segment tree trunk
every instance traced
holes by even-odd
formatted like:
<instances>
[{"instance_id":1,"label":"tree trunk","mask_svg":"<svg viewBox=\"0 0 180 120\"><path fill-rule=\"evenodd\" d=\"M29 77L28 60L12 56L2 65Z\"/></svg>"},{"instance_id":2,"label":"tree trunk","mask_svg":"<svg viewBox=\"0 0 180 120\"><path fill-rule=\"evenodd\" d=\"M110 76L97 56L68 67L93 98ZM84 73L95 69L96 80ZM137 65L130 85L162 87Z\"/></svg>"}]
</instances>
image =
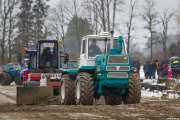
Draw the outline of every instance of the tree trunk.
<instances>
[{"instance_id":1,"label":"tree trunk","mask_svg":"<svg viewBox=\"0 0 180 120\"><path fill-rule=\"evenodd\" d=\"M112 29L114 32L115 22L115 18L116 6L116 0L114 0L113 9L113 24Z\"/></svg>"},{"instance_id":2,"label":"tree trunk","mask_svg":"<svg viewBox=\"0 0 180 120\"><path fill-rule=\"evenodd\" d=\"M109 0L107 0L107 15L108 27L108 32L110 32L110 24L109 11L109 3L110 5Z\"/></svg>"},{"instance_id":3,"label":"tree trunk","mask_svg":"<svg viewBox=\"0 0 180 120\"><path fill-rule=\"evenodd\" d=\"M104 32L106 32L106 28L105 15L104 10L105 12L104 5L104 0L101 0L101 4L102 16L102 20L103 28Z\"/></svg>"}]
</instances>

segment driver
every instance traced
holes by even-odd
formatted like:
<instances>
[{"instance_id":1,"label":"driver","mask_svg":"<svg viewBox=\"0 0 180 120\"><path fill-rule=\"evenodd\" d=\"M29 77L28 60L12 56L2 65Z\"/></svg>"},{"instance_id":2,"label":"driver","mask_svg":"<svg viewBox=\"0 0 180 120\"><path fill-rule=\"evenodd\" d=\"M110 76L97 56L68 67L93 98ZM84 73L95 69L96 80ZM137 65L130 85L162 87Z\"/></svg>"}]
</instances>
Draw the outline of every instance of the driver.
<instances>
[{"instance_id":1,"label":"driver","mask_svg":"<svg viewBox=\"0 0 180 120\"><path fill-rule=\"evenodd\" d=\"M102 54L102 52L99 47L99 46L96 45L96 40L94 39L93 38L92 43L89 47L89 56L94 56L98 54Z\"/></svg>"},{"instance_id":2,"label":"driver","mask_svg":"<svg viewBox=\"0 0 180 120\"><path fill-rule=\"evenodd\" d=\"M41 53L41 57L43 65L49 66L51 62L52 62L54 58L52 53L51 52L49 47L48 46L45 50L44 48L42 55ZM49 63L49 65L46 64Z\"/></svg>"}]
</instances>

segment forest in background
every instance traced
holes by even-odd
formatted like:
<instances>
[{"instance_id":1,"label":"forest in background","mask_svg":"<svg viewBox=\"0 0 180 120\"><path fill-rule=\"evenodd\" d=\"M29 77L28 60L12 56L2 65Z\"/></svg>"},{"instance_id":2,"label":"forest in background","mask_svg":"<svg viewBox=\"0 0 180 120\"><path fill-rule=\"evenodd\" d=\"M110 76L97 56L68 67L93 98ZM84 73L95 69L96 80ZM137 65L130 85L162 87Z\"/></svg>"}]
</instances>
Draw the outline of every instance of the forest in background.
<instances>
[{"instance_id":1,"label":"forest in background","mask_svg":"<svg viewBox=\"0 0 180 120\"><path fill-rule=\"evenodd\" d=\"M170 57L175 55L180 56L179 48L180 36L179 37L180 25L180 6L177 6L178 9L163 8L163 11L160 15L160 12L156 10L156 0L145 0L145 3L142 7L143 11L139 12L135 9L139 7L138 0L100 0L96 1L92 0L83 0L79 1L75 0L57 0L57 5L52 7L47 3L52 0L0 0L0 29L1 33L0 38L0 64L3 65L9 62L16 62L16 56L18 52L24 55L24 48L27 47L30 49L35 49L36 40L43 39L58 39L62 40L61 48L64 53L70 54L70 59L77 59L79 55L81 41L81 37L90 34L97 34L101 32L114 30L115 31L124 37L127 43L127 50L129 54L135 56L139 56L141 62L144 64L144 62L154 59L160 60L165 57ZM143 27L143 29L148 31L149 35L147 36L142 36L148 41L144 45L146 50L150 51L150 56L145 54L140 48L139 44L135 41L136 39L133 35L137 28L135 21L135 19L142 20L145 24ZM176 33L169 35L169 27L171 22L176 23ZM127 12L127 18L118 17ZM128 3L129 7L125 7Z\"/></svg>"}]
</instances>

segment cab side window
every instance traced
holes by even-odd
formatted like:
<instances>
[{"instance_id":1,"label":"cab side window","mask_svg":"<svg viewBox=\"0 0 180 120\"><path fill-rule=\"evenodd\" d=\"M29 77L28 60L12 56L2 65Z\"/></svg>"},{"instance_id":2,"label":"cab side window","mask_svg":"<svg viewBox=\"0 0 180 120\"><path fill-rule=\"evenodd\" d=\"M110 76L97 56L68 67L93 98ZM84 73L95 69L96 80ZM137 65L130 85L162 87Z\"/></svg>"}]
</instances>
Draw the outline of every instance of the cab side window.
<instances>
[{"instance_id":1,"label":"cab side window","mask_svg":"<svg viewBox=\"0 0 180 120\"><path fill-rule=\"evenodd\" d=\"M85 54L86 50L86 47L85 40L83 40L82 47L82 54Z\"/></svg>"}]
</instances>

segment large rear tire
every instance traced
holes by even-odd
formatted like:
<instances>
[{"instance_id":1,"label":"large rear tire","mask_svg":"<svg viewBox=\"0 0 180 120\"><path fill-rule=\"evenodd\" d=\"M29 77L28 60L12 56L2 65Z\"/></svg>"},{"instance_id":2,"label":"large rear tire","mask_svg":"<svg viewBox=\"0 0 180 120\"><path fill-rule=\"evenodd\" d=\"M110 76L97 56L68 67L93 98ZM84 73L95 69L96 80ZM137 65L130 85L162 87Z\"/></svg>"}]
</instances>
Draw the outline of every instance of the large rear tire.
<instances>
[{"instance_id":1,"label":"large rear tire","mask_svg":"<svg viewBox=\"0 0 180 120\"><path fill-rule=\"evenodd\" d=\"M7 79L7 85L10 85L13 81L11 75L8 73L6 73Z\"/></svg>"},{"instance_id":2,"label":"large rear tire","mask_svg":"<svg viewBox=\"0 0 180 120\"><path fill-rule=\"evenodd\" d=\"M130 75L130 79L129 88L125 91L127 92L123 95L122 99L124 104L131 104L140 103L141 95L141 87L139 77L137 75L133 75L136 73L131 73Z\"/></svg>"},{"instance_id":3,"label":"large rear tire","mask_svg":"<svg viewBox=\"0 0 180 120\"><path fill-rule=\"evenodd\" d=\"M60 90L59 88L60 100L61 104L66 105L74 105L75 103L75 88L74 81L71 79L70 79L68 74L64 74L66 75L63 75L61 80L60 83Z\"/></svg>"},{"instance_id":4,"label":"large rear tire","mask_svg":"<svg viewBox=\"0 0 180 120\"><path fill-rule=\"evenodd\" d=\"M79 73L76 79L76 83L75 84L76 88L75 93L76 104L79 105L77 104L88 105L93 105L94 101L94 83L92 75L90 73L82 72L83 73Z\"/></svg>"},{"instance_id":5,"label":"large rear tire","mask_svg":"<svg viewBox=\"0 0 180 120\"><path fill-rule=\"evenodd\" d=\"M113 95L108 96L104 96L105 101L106 105L120 105L122 103L122 99L121 98L117 98L117 96L112 94Z\"/></svg>"},{"instance_id":6,"label":"large rear tire","mask_svg":"<svg viewBox=\"0 0 180 120\"><path fill-rule=\"evenodd\" d=\"M2 86L6 86L9 85L8 82L8 77L6 73L4 72L0 74L0 83Z\"/></svg>"}]
</instances>

